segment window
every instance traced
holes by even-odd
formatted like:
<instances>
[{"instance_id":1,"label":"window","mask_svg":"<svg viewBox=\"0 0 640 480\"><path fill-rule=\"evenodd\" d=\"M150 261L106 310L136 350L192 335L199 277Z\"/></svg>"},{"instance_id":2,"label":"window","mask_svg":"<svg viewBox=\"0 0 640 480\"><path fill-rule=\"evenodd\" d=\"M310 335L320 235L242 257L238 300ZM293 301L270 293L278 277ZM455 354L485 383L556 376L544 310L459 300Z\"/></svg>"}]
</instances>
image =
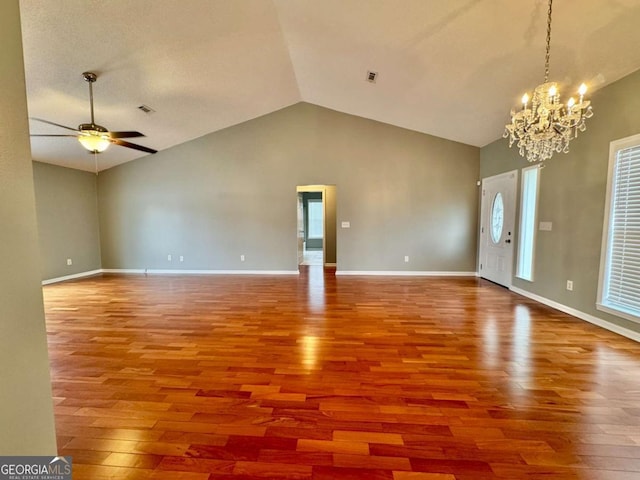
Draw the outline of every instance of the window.
<instances>
[{"instance_id":1,"label":"window","mask_svg":"<svg viewBox=\"0 0 640 480\"><path fill-rule=\"evenodd\" d=\"M640 321L640 135L612 142L610 148L609 171L607 191L599 289L598 308L609 313L615 314L634 321Z\"/></svg>"},{"instance_id":2,"label":"window","mask_svg":"<svg viewBox=\"0 0 640 480\"><path fill-rule=\"evenodd\" d=\"M323 207L321 199L308 199L308 238L319 239L323 238Z\"/></svg>"},{"instance_id":3,"label":"window","mask_svg":"<svg viewBox=\"0 0 640 480\"><path fill-rule=\"evenodd\" d=\"M533 267L535 239L537 216L537 205L540 167L536 166L525 168L522 172L521 195L520 220L518 251L517 271L516 275L520 278L531 281L533 281Z\"/></svg>"}]
</instances>

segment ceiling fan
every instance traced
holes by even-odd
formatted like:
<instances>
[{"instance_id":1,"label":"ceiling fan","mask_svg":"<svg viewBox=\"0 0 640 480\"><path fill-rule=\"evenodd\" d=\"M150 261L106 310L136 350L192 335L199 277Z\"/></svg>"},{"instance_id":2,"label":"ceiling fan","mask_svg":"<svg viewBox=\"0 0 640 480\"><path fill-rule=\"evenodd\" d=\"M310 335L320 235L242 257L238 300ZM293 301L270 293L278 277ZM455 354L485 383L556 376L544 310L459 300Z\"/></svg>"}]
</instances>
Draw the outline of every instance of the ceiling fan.
<instances>
[{"instance_id":1,"label":"ceiling fan","mask_svg":"<svg viewBox=\"0 0 640 480\"><path fill-rule=\"evenodd\" d=\"M97 75L92 72L85 72L82 74L84 79L89 85L91 116L91 123L84 123L79 125L77 129L69 127L39 118L30 118L34 120L76 132L74 135L68 134L33 134L30 136L39 137L76 137L83 147L91 153L99 153L104 151L112 144L118 145L129 148L153 154L157 152L157 150L125 141L120 139L124 138L143 137L146 135L136 131L109 131L104 127L95 123L94 118L93 91L92 85L97 79Z\"/></svg>"}]
</instances>

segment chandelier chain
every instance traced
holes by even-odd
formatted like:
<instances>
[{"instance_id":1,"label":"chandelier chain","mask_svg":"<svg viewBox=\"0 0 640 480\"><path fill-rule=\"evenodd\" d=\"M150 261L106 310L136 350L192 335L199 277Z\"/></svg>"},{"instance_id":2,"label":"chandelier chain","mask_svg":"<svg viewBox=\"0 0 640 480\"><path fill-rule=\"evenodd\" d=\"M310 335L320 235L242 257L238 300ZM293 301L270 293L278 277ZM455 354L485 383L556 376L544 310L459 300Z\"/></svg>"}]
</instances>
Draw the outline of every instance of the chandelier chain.
<instances>
[{"instance_id":1,"label":"chandelier chain","mask_svg":"<svg viewBox=\"0 0 640 480\"><path fill-rule=\"evenodd\" d=\"M548 12L547 23L546 50L545 61L545 72L544 83L548 82L549 76L550 53L551 35L551 27L552 5L553 0L549 0Z\"/></svg>"}]
</instances>

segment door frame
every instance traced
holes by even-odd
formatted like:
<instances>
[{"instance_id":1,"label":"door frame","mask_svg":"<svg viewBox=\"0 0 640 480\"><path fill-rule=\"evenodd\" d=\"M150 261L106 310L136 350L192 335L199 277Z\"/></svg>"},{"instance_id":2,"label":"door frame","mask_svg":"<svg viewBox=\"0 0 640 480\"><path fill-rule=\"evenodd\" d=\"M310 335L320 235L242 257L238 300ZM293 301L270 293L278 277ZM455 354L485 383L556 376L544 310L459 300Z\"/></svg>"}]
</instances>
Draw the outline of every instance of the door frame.
<instances>
[{"instance_id":1,"label":"door frame","mask_svg":"<svg viewBox=\"0 0 640 480\"><path fill-rule=\"evenodd\" d=\"M512 204L510 209L511 215L510 222L512 226L511 245L511 258L506 267L508 270L508 279L506 284L499 284L511 289L513 278L514 266L514 262L516 258L516 246L515 242L517 225L516 224L516 215L518 196L518 185L519 169L514 169L503 173L487 177L481 179L480 186L480 221L478 233L478 276L482 278L482 273L481 266L484 259L483 240L483 231L484 225L488 211L487 206L493 202L493 199L489 199L485 194L485 186L487 182L497 179L501 177L513 179L513 198L509 199ZM505 205L504 209L505 215L509 210L506 206L507 199L504 198ZM485 235L489 235L488 231Z\"/></svg>"},{"instance_id":2,"label":"door frame","mask_svg":"<svg viewBox=\"0 0 640 480\"><path fill-rule=\"evenodd\" d=\"M322 247L323 255L323 269L326 265L326 185L302 185L296 187L296 191L298 195L305 192L320 192L322 196L323 218L323 249Z\"/></svg>"},{"instance_id":3,"label":"door frame","mask_svg":"<svg viewBox=\"0 0 640 480\"><path fill-rule=\"evenodd\" d=\"M297 266L303 263L304 257L304 240L305 232L304 230L305 226L304 217L303 192L297 192L297 209L296 213L297 217L296 225L297 259Z\"/></svg>"}]
</instances>

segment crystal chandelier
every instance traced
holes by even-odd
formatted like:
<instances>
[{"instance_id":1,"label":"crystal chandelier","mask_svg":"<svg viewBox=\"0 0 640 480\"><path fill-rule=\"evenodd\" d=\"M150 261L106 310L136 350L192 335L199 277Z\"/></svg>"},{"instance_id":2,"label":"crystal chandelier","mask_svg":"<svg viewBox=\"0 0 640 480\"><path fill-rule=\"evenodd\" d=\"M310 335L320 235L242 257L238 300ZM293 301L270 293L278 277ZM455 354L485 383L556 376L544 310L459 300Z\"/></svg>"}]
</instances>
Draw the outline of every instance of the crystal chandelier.
<instances>
[{"instance_id":1,"label":"crystal chandelier","mask_svg":"<svg viewBox=\"0 0 640 480\"><path fill-rule=\"evenodd\" d=\"M535 88L529 106L529 96L526 92L522 98L523 107L520 111L511 110L511 123L506 125L503 137L509 139L509 147L517 143L520 155L527 158L528 162L541 161L551 158L554 152L569 153L569 142L581 132L586 130L585 120L593 115L590 101L583 99L588 87L583 82L578 89L579 99L578 103L572 96L565 105L560 102L560 95L557 82L548 82L549 71L551 28L552 0L549 0L547 27L544 83Z\"/></svg>"}]
</instances>

